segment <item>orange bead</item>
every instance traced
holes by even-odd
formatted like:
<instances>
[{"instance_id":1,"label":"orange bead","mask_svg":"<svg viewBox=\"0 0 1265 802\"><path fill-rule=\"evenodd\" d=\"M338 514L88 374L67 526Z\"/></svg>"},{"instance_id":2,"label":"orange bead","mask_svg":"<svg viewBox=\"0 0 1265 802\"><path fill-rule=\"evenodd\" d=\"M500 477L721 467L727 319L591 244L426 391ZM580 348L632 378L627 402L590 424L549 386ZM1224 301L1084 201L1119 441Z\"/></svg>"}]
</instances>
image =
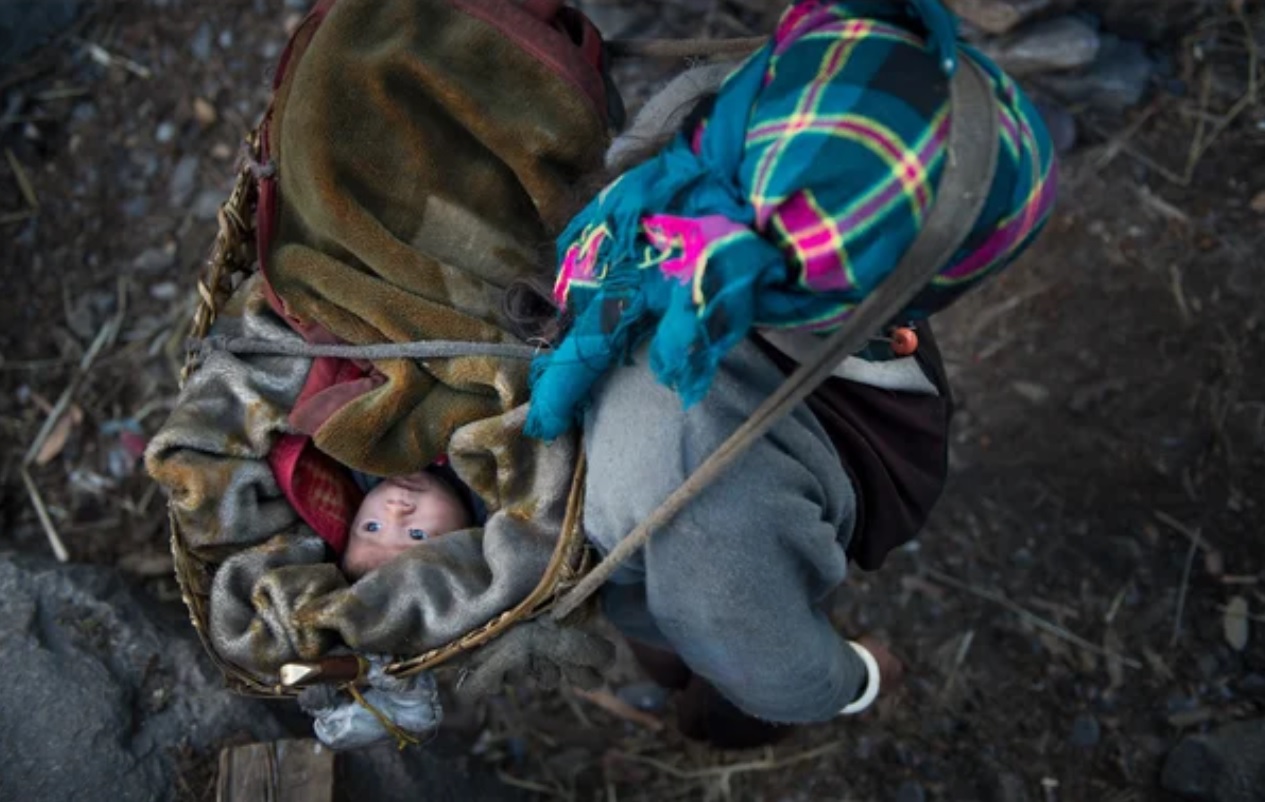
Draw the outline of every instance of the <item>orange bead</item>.
<instances>
[{"instance_id":1,"label":"orange bead","mask_svg":"<svg viewBox=\"0 0 1265 802\"><path fill-rule=\"evenodd\" d=\"M918 337L916 333L912 328L904 327L896 327L891 332L891 348L894 355L902 357L912 355L918 349Z\"/></svg>"}]
</instances>

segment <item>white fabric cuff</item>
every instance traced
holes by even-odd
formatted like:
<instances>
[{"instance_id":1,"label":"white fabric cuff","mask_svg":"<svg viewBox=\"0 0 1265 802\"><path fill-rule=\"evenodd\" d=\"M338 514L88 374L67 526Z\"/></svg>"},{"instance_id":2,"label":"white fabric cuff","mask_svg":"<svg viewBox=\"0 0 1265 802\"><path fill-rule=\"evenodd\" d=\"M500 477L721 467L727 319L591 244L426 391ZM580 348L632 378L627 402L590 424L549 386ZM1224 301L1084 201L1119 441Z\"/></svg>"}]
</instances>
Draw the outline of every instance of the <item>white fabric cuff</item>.
<instances>
[{"instance_id":1,"label":"white fabric cuff","mask_svg":"<svg viewBox=\"0 0 1265 802\"><path fill-rule=\"evenodd\" d=\"M860 697L846 706L840 711L840 715L856 715L868 709L877 698L880 688L880 672L878 664L871 652L863 646L853 641L847 641L848 645L855 651L865 665L867 672L866 686Z\"/></svg>"}]
</instances>

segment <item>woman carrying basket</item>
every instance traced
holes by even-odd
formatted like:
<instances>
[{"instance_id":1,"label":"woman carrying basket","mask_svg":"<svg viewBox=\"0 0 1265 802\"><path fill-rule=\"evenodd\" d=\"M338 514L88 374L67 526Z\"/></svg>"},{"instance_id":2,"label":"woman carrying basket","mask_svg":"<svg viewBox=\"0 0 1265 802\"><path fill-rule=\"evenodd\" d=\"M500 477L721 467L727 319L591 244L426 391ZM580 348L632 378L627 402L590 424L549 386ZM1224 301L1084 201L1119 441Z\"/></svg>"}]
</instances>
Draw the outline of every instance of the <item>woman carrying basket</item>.
<instances>
[{"instance_id":1,"label":"woman carrying basket","mask_svg":"<svg viewBox=\"0 0 1265 802\"><path fill-rule=\"evenodd\" d=\"M789 8L772 39L720 86L698 73L687 119L648 112L630 136L676 134L660 151L623 173L573 219L559 239L555 301L565 314L565 332L537 364L525 415L523 375L489 358L467 357L452 364L387 360L376 373L319 363L271 401L288 411L258 438L265 453L277 437L297 437L297 457L271 472L302 521L294 532L272 520L217 567L210 638L216 649L265 678L289 660L315 658L342 644L363 652L412 654L451 640L527 594L516 570L540 574L547 532L561 521L572 428L581 428L588 467L584 533L602 552L615 548L813 352L819 334L839 326L917 241L938 200L951 136L950 72L983 70L999 132L995 167L964 241L927 287L858 354L841 355L832 376L621 566L602 591L603 608L659 682L683 689L682 729L724 747L767 742L783 724L819 721L868 707L894 663L881 647L850 642L832 629L823 606L853 560L870 569L920 529L944 482L949 395L926 317L1021 253L1049 213L1054 183L1049 140L1029 101L979 54L956 51L951 17L935 2L805 2ZM508 344L513 324L493 313L486 300L533 269L520 261L523 244L558 217L601 135L599 129L538 142L555 153L532 152L506 133L480 126L480 89L460 80L466 62L436 59L423 75L445 104L468 94L452 115L503 163L474 173L476 183L513 175L500 203L452 203L452 185L374 194L377 225L362 231L332 174L287 179L286 142L310 135L302 106L280 117L282 211L275 230L290 246L267 248L265 295L272 312L311 343L461 339ZM303 512L298 484L339 495L324 459L376 475L407 475L443 452L492 513L476 538L457 531L352 583L322 566L321 513L347 524L346 502ZM602 642L539 620L520 625L468 656L462 688L473 695L495 691L514 670L579 681L610 657ZM188 479L178 437L151 451L151 469L173 487ZM336 28L368 39L400 23L365 1L340 0L373 23ZM280 87L278 105L304 81L316 93L340 74L306 67L321 41L318 31L294 84ZM416 244L440 268L431 279L390 274ZM426 224L400 242L408 205L420 199ZM225 521L224 504L203 504L185 515ZM486 226L509 208L538 223ZM589 99L602 95L600 75L579 70ZM462 227L497 237L498 246L450 234ZM407 301L426 315L404 316L391 300ZM419 154L421 169L435 171L434 152ZM354 13L337 3L327 26ZM380 682L387 696L416 691ZM558 120L584 119L562 104ZM224 543L206 538L207 559Z\"/></svg>"},{"instance_id":2,"label":"woman carrying basket","mask_svg":"<svg viewBox=\"0 0 1265 802\"><path fill-rule=\"evenodd\" d=\"M771 723L811 722L865 709L898 664L882 647L845 640L832 627L825 604L844 578L850 559L869 571L920 530L946 479L950 395L927 317L1012 261L1037 236L1054 199L1054 166L1048 136L1033 106L1011 81L979 53L956 51L952 19L938 3L800 1L787 10L770 42L717 87L714 67L681 78L671 103L653 103L612 152L636 151L636 141L662 141L663 110L686 118L665 147L623 174L573 220L558 242L560 269L553 297L572 321L564 340L538 362L527 432L551 438L580 420L589 464L585 530L602 551L610 551L698 468L751 414L893 268L920 234L934 204L966 201L939 197L950 151L950 70L980 70L992 95L1000 142L991 182L972 189L987 196L959 246L922 291L859 354L839 356L831 377L622 564L602 592L604 609L660 683L685 690L678 709L683 730L721 745L754 745L777 735Z\"/></svg>"}]
</instances>

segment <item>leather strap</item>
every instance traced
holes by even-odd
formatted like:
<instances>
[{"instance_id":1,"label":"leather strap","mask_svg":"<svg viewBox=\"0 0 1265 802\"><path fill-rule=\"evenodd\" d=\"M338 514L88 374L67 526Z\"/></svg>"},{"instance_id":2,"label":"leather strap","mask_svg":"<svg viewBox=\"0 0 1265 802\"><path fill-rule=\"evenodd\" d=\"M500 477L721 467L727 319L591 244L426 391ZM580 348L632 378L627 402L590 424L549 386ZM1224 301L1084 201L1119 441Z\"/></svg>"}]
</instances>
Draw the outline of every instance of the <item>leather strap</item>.
<instances>
[{"instance_id":1,"label":"leather strap","mask_svg":"<svg viewBox=\"0 0 1265 802\"><path fill-rule=\"evenodd\" d=\"M933 278L962 245L981 212L992 185L1000 142L998 112L990 78L968 57L961 53L950 84L951 114L945 166L933 204L917 237L889 276L865 298L839 328L798 369L647 518L602 559L586 577L557 601L550 614L556 621L565 618L591 596L618 567L778 422L811 394L831 374L843 356L859 351L877 330L899 313Z\"/></svg>"}]
</instances>

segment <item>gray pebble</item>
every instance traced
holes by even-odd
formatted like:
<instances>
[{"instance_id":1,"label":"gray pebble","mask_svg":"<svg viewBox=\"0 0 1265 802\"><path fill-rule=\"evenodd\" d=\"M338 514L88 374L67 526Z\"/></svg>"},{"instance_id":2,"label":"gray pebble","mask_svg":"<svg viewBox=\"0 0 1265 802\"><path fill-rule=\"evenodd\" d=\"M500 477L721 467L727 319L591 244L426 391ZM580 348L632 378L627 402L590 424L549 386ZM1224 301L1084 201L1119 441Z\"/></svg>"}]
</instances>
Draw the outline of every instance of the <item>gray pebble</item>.
<instances>
[{"instance_id":1,"label":"gray pebble","mask_svg":"<svg viewBox=\"0 0 1265 802\"><path fill-rule=\"evenodd\" d=\"M1083 748L1091 748L1097 745L1101 739L1101 726L1095 717L1087 713L1077 716L1073 722L1071 734L1069 739L1072 745Z\"/></svg>"},{"instance_id":2,"label":"gray pebble","mask_svg":"<svg viewBox=\"0 0 1265 802\"><path fill-rule=\"evenodd\" d=\"M137 273L146 274L158 273L171 267L175 262L175 252L165 248L156 247L147 249L137 256L130 268Z\"/></svg>"},{"instance_id":3,"label":"gray pebble","mask_svg":"<svg viewBox=\"0 0 1265 802\"><path fill-rule=\"evenodd\" d=\"M1030 802L1031 798L1023 780L1019 775L1011 772L1001 771L987 784L983 798L983 802Z\"/></svg>"},{"instance_id":4,"label":"gray pebble","mask_svg":"<svg viewBox=\"0 0 1265 802\"><path fill-rule=\"evenodd\" d=\"M962 19L990 34L1004 34L1030 18L1047 10L1052 4L1052 0L947 0L946 4Z\"/></svg>"},{"instance_id":5,"label":"gray pebble","mask_svg":"<svg viewBox=\"0 0 1265 802\"><path fill-rule=\"evenodd\" d=\"M1044 72L1070 70L1085 66L1094 61L1100 46L1098 34L1091 25L1074 17L1067 16L1033 25L999 42L986 45L983 50L1003 68L1015 76L1031 75Z\"/></svg>"},{"instance_id":6,"label":"gray pebble","mask_svg":"<svg viewBox=\"0 0 1265 802\"><path fill-rule=\"evenodd\" d=\"M183 206L190 200L196 188L195 183L199 167L199 161L197 157L191 154L183 157L176 165L171 174L168 187L168 197L173 206Z\"/></svg>"},{"instance_id":7,"label":"gray pebble","mask_svg":"<svg viewBox=\"0 0 1265 802\"><path fill-rule=\"evenodd\" d=\"M1204 653L1198 658L1197 663L1198 668L1201 675L1204 679L1211 679L1219 673L1220 669L1220 662L1215 654L1209 653Z\"/></svg>"},{"instance_id":8,"label":"gray pebble","mask_svg":"<svg viewBox=\"0 0 1265 802\"><path fill-rule=\"evenodd\" d=\"M190 41L189 46L189 50L196 59L200 61L205 61L210 58L212 45L212 31L209 23L203 22L199 27Z\"/></svg>"},{"instance_id":9,"label":"gray pebble","mask_svg":"<svg viewBox=\"0 0 1265 802\"><path fill-rule=\"evenodd\" d=\"M615 695L623 701L641 710L648 712L659 712L666 706L669 694L667 690L652 682L636 682L618 688Z\"/></svg>"},{"instance_id":10,"label":"gray pebble","mask_svg":"<svg viewBox=\"0 0 1265 802\"><path fill-rule=\"evenodd\" d=\"M631 7L621 4L587 2L579 5L605 38L620 38L643 35L654 26L657 18L642 7Z\"/></svg>"},{"instance_id":11,"label":"gray pebble","mask_svg":"<svg viewBox=\"0 0 1265 802\"><path fill-rule=\"evenodd\" d=\"M907 780L898 787L895 797L896 802L925 802L926 798L926 793L922 786L917 782L913 780Z\"/></svg>"},{"instance_id":12,"label":"gray pebble","mask_svg":"<svg viewBox=\"0 0 1265 802\"><path fill-rule=\"evenodd\" d=\"M175 125L169 121L164 121L157 126L155 133L155 140L160 144L166 144L171 142L175 137L177 130Z\"/></svg>"},{"instance_id":13,"label":"gray pebble","mask_svg":"<svg viewBox=\"0 0 1265 802\"><path fill-rule=\"evenodd\" d=\"M1035 105L1049 133L1056 153L1063 154L1068 152L1075 146L1078 132L1075 117L1061 104L1043 100L1036 100Z\"/></svg>"},{"instance_id":14,"label":"gray pebble","mask_svg":"<svg viewBox=\"0 0 1265 802\"><path fill-rule=\"evenodd\" d=\"M219 35L217 40L221 49L228 49L232 47L234 40L233 32L229 29L224 29Z\"/></svg>"},{"instance_id":15,"label":"gray pebble","mask_svg":"<svg viewBox=\"0 0 1265 802\"><path fill-rule=\"evenodd\" d=\"M144 195L136 195L121 204L120 209L124 215L130 218L140 218L145 216L149 213L150 205L150 200L148 196Z\"/></svg>"},{"instance_id":16,"label":"gray pebble","mask_svg":"<svg viewBox=\"0 0 1265 802\"><path fill-rule=\"evenodd\" d=\"M1251 696L1261 697L1265 697L1265 674L1255 673L1250 673L1245 676L1238 682L1237 686L1240 693Z\"/></svg>"},{"instance_id":17,"label":"gray pebble","mask_svg":"<svg viewBox=\"0 0 1265 802\"><path fill-rule=\"evenodd\" d=\"M205 189L198 194L192 205L192 213L195 219L205 222L216 219L219 208L227 195L215 189Z\"/></svg>"},{"instance_id":18,"label":"gray pebble","mask_svg":"<svg viewBox=\"0 0 1265 802\"><path fill-rule=\"evenodd\" d=\"M1260 802L1265 784L1265 718L1224 725L1211 734L1185 737L1166 759L1161 776L1161 787L1185 798L1205 802Z\"/></svg>"},{"instance_id":19,"label":"gray pebble","mask_svg":"<svg viewBox=\"0 0 1265 802\"><path fill-rule=\"evenodd\" d=\"M149 289L149 293L152 298L162 301L170 301L175 299L179 294L179 287L173 282L169 281L165 281L152 285Z\"/></svg>"},{"instance_id":20,"label":"gray pebble","mask_svg":"<svg viewBox=\"0 0 1265 802\"><path fill-rule=\"evenodd\" d=\"M1085 72L1075 74L1042 76L1040 84L1069 103L1085 103L1100 108L1117 110L1137 104L1143 97L1157 69L1156 63L1147 53L1145 46L1140 42L1104 37L1102 49L1093 63Z\"/></svg>"}]
</instances>

